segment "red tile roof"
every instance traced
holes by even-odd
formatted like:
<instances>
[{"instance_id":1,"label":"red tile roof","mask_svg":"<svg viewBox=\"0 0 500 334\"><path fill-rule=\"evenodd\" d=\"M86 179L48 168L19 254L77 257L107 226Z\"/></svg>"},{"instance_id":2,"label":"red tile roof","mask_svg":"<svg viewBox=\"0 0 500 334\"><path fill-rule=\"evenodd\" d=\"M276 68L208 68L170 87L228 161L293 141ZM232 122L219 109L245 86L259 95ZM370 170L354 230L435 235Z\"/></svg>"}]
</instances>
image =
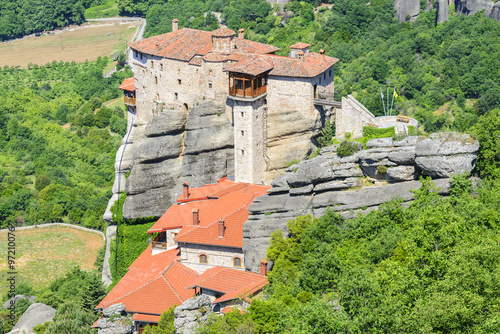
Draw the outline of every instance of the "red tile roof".
<instances>
[{"instance_id":1,"label":"red tile roof","mask_svg":"<svg viewBox=\"0 0 500 334\"><path fill-rule=\"evenodd\" d=\"M304 49L310 46L310 44L305 43L301 42L297 42L299 43L296 43L290 46L291 49Z\"/></svg>"},{"instance_id":2,"label":"red tile roof","mask_svg":"<svg viewBox=\"0 0 500 334\"><path fill-rule=\"evenodd\" d=\"M260 57L255 55L256 56L248 56L234 64L227 67L226 71L241 73L248 74L254 76L256 76L260 74L273 69L273 63L268 61L264 60L264 57Z\"/></svg>"},{"instance_id":3,"label":"red tile roof","mask_svg":"<svg viewBox=\"0 0 500 334\"><path fill-rule=\"evenodd\" d=\"M143 53L174 59L186 61L190 61L195 55L203 56L212 53L212 32L203 31L194 29L184 28L176 31L156 36L130 43L128 44L131 48ZM235 37L235 44L238 51L249 53L273 53L280 49L269 45Z\"/></svg>"},{"instance_id":4,"label":"red tile roof","mask_svg":"<svg viewBox=\"0 0 500 334\"><path fill-rule=\"evenodd\" d=\"M146 322L153 323L158 323L160 318L160 316L156 315L145 314L139 313L135 313L132 317L132 321Z\"/></svg>"},{"instance_id":5,"label":"red tile roof","mask_svg":"<svg viewBox=\"0 0 500 334\"><path fill-rule=\"evenodd\" d=\"M135 89L134 81L134 77L130 77L132 78L128 78L123 81L119 88L120 89L128 91L134 91Z\"/></svg>"},{"instance_id":6,"label":"red tile roof","mask_svg":"<svg viewBox=\"0 0 500 334\"><path fill-rule=\"evenodd\" d=\"M225 27L222 27L218 29L213 31L212 32L212 36L217 37L228 37L236 35L234 34L236 33L232 30Z\"/></svg>"},{"instance_id":7,"label":"red tile roof","mask_svg":"<svg viewBox=\"0 0 500 334\"><path fill-rule=\"evenodd\" d=\"M219 292L225 294L213 302L216 303L239 298L245 298L262 288L267 284L267 276L262 275L230 268L220 267L215 267L206 271L193 282L195 286Z\"/></svg>"},{"instance_id":8,"label":"red tile roof","mask_svg":"<svg viewBox=\"0 0 500 334\"><path fill-rule=\"evenodd\" d=\"M147 233L152 233L177 228L182 228L178 234L175 241L182 242L242 248L242 227L248 217L248 207L256 197L265 194L270 187L245 183L235 182L225 178L220 180L218 184L208 185L204 187L189 189L189 199L184 199L182 195L176 200L181 204L174 204L169 209L150 229ZM218 237L218 223L220 219L224 220L226 228L223 239ZM199 209L199 225L193 225L193 209Z\"/></svg>"},{"instance_id":9,"label":"red tile roof","mask_svg":"<svg viewBox=\"0 0 500 334\"><path fill-rule=\"evenodd\" d=\"M242 310L237 308L233 308L233 306L227 306L220 312L224 314L225 314L229 313L233 311L233 309L237 309L241 314L245 314L245 311Z\"/></svg>"},{"instance_id":10,"label":"red tile roof","mask_svg":"<svg viewBox=\"0 0 500 334\"><path fill-rule=\"evenodd\" d=\"M126 307L127 312L138 312L159 315L172 306L182 304L183 301L192 297L194 293L194 290L185 289L185 287L193 285L194 280L199 274L195 271L183 265L176 261L179 257L179 249L174 249L153 256L151 253L151 245L133 262L126 274L99 304L96 308L106 308L114 304L123 303Z\"/></svg>"}]
</instances>

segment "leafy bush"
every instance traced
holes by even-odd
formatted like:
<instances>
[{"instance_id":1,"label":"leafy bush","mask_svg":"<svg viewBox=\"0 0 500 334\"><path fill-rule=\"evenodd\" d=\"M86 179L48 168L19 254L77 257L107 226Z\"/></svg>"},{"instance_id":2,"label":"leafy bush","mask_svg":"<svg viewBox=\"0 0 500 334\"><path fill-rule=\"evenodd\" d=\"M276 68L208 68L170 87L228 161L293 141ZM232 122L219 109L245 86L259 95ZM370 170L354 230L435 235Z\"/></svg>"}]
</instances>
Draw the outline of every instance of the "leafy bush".
<instances>
[{"instance_id":1,"label":"leafy bush","mask_svg":"<svg viewBox=\"0 0 500 334\"><path fill-rule=\"evenodd\" d=\"M359 151L359 147L358 143L349 141L344 141L338 146L337 151L337 155L342 158L348 156L352 155L358 151Z\"/></svg>"}]
</instances>

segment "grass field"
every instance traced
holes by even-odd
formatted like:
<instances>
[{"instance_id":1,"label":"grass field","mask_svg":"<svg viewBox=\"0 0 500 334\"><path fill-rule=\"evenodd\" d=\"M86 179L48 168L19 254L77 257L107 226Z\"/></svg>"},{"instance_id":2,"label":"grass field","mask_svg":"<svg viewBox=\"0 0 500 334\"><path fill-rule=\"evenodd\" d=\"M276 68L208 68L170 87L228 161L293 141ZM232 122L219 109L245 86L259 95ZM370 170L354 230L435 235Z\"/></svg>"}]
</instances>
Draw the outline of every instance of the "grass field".
<instances>
[{"instance_id":1,"label":"grass field","mask_svg":"<svg viewBox=\"0 0 500 334\"><path fill-rule=\"evenodd\" d=\"M95 60L99 57L110 56L115 52L125 50L126 43L132 39L138 23L129 23L131 24L96 25L76 28L72 31L67 31L50 36L44 36L37 38L31 38L0 44L0 66L20 66L25 69L29 63L41 65L54 61L74 61L78 63L83 62L86 60L91 61Z\"/></svg>"},{"instance_id":2,"label":"grass field","mask_svg":"<svg viewBox=\"0 0 500 334\"><path fill-rule=\"evenodd\" d=\"M15 231L16 245L15 263L17 272L16 279L18 283L23 282L29 284L36 290L45 288L55 279L64 276L73 266L79 266L84 270L92 270L99 249L103 246L103 239L99 234L68 227L59 227L55 226L42 228ZM1 250L0 263L0 281L6 282L8 269L7 264L7 232L0 232L0 246ZM0 284L0 295L4 295L7 290L7 284Z\"/></svg>"}]
</instances>

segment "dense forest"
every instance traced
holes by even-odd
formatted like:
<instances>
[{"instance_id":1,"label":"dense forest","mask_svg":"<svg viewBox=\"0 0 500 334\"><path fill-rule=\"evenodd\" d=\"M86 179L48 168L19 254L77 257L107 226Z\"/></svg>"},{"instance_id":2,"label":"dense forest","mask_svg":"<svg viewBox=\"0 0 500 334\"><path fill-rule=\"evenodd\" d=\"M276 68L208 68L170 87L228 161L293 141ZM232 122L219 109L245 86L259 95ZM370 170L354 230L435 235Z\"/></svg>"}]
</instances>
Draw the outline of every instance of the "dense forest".
<instances>
[{"instance_id":1,"label":"dense forest","mask_svg":"<svg viewBox=\"0 0 500 334\"><path fill-rule=\"evenodd\" d=\"M84 22L84 10L94 4L93 0L17 0L4 0L0 2L0 42L14 38L18 38L31 33L40 32L66 26L72 24L80 24Z\"/></svg>"},{"instance_id":2,"label":"dense forest","mask_svg":"<svg viewBox=\"0 0 500 334\"><path fill-rule=\"evenodd\" d=\"M114 166L115 155L127 126L124 109L116 107L110 108L103 106L102 102L122 96L118 86L124 78L132 75L131 71L119 71L109 78L103 78L102 71L108 59L100 59L96 62L83 64L55 62L41 66L35 65L24 71L7 66L0 70L0 85L2 92L0 99L0 219L2 228L10 223L31 225L37 222L65 221L78 223L90 227L101 228L104 223L102 217L111 193L114 176Z\"/></svg>"}]
</instances>

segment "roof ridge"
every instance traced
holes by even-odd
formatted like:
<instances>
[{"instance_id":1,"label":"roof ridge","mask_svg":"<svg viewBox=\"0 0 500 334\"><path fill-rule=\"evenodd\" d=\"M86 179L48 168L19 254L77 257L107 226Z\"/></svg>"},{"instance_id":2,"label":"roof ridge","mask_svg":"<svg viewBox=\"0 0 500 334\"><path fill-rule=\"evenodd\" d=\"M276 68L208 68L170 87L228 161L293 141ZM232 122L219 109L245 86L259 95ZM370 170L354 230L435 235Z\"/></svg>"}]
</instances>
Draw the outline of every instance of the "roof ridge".
<instances>
[{"instance_id":1,"label":"roof ridge","mask_svg":"<svg viewBox=\"0 0 500 334\"><path fill-rule=\"evenodd\" d=\"M183 302L184 300L180 297L176 291L167 279L162 275L161 277L163 278L163 279L171 289L177 297L177 298Z\"/></svg>"},{"instance_id":2,"label":"roof ridge","mask_svg":"<svg viewBox=\"0 0 500 334\"><path fill-rule=\"evenodd\" d=\"M112 300L113 303L108 305L108 307L114 304L114 302L115 302L135 292L152 283L161 277L163 276L159 276L149 281L140 286L135 289L132 290L116 299Z\"/></svg>"}]
</instances>

